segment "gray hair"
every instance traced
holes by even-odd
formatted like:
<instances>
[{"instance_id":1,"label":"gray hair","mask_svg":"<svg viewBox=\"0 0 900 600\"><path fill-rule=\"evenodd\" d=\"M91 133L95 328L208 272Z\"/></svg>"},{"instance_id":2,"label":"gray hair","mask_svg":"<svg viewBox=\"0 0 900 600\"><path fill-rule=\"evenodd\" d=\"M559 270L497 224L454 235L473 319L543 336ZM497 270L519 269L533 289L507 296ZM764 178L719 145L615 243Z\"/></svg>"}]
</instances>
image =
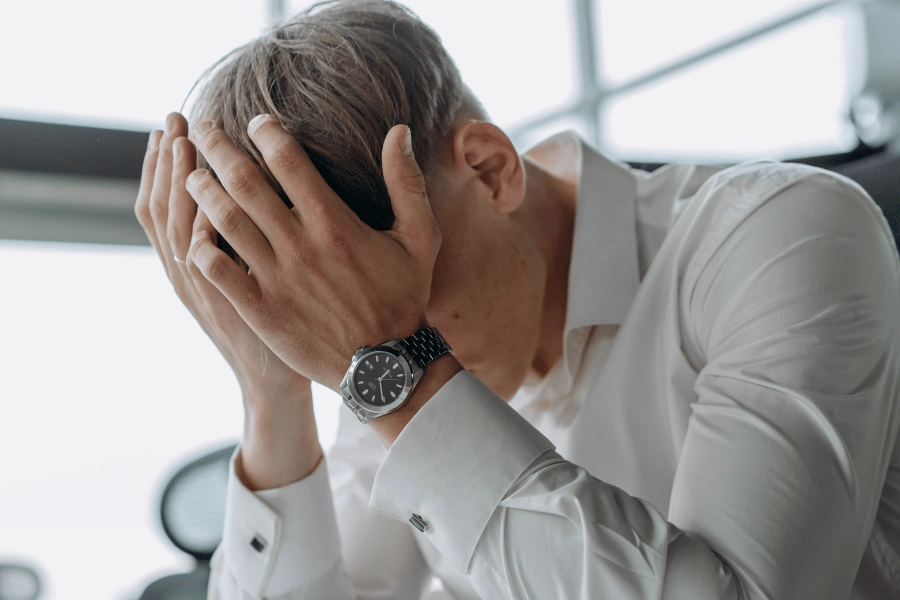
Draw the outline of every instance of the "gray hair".
<instances>
[{"instance_id":1,"label":"gray hair","mask_svg":"<svg viewBox=\"0 0 900 600\"><path fill-rule=\"evenodd\" d=\"M485 113L461 79L458 69L443 47L437 34L406 8L388 0L330 0L316 4L227 55L208 70L198 83L198 92L191 111L191 121L216 120L241 149L261 166L272 184L278 187L246 131L248 123L256 114L270 113L305 149L314 165L332 188L364 222L380 231L392 228L393 214L381 171L381 151L386 132L396 124L408 124L413 134L414 152L427 178L432 171L440 146L449 134L459 111L465 107L477 118Z\"/></svg>"}]
</instances>

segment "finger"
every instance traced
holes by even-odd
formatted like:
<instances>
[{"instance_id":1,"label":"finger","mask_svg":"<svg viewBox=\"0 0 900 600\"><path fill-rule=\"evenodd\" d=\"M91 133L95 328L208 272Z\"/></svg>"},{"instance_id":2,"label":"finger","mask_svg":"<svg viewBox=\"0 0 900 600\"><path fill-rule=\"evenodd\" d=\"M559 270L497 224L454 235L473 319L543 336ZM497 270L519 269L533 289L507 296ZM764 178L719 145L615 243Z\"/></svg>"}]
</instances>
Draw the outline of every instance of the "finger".
<instances>
[{"instance_id":1,"label":"finger","mask_svg":"<svg viewBox=\"0 0 900 600\"><path fill-rule=\"evenodd\" d=\"M187 260L210 283L239 310L252 311L254 306L258 306L261 298L260 290L254 278L247 274L220 249L215 244L214 237L210 235L208 230L200 229L192 238Z\"/></svg>"},{"instance_id":2,"label":"finger","mask_svg":"<svg viewBox=\"0 0 900 600\"><path fill-rule=\"evenodd\" d=\"M147 235L150 242L154 249L158 249L158 242L150 211L150 198L153 186L158 155L158 150L163 131L154 129L149 136L148 145L143 164L140 185L135 205L135 216Z\"/></svg>"},{"instance_id":3,"label":"finger","mask_svg":"<svg viewBox=\"0 0 900 600\"><path fill-rule=\"evenodd\" d=\"M167 117L165 130L160 142L156 170L150 200L150 210L156 231L157 238L160 243L160 248L166 255L170 255L170 249L163 243L166 239L166 229L167 225L169 197L171 186L172 162L172 143L176 136L186 135L183 126L183 118L179 119L180 115L173 113Z\"/></svg>"},{"instance_id":4,"label":"finger","mask_svg":"<svg viewBox=\"0 0 900 600\"><path fill-rule=\"evenodd\" d=\"M176 113L170 113L166 120L166 126L159 145L157 163L150 199L150 212L157 241L156 249L163 263L170 280L175 281L178 277L178 268L173 258L171 248L167 238L167 227L169 199L171 188L172 156L172 143L175 138L184 131L184 119Z\"/></svg>"},{"instance_id":5,"label":"finger","mask_svg":"<svg viewBox=\"0 0 900 600\"><path fill-rule=\"evenodd\" d=\"M314 218L319 215L348 219L355 216L349 208L330 187L312 163L300 143L283 128L270 114L260 114L248 123L248 133L255 145L262 155L266 165L282 187L302 218Z\"/></svg>"},{"instance_id":6,"label":"finger","mask_svg":"<svg viewBox=\"0 0 900 600\"><path fill-rule=\"evenodd\" d=\"M203 121L193 128L189 137L217 174L222 185L227 192L269 240L283 239L297 222L294 216L266 180L261 171L244 152L240 150L216 123L209 121ZM206 211L216 226L215 212Z\"/></svg>"},{"instance_id":7,"label":"finger","mask_svg":"<svg viewBox=\"0 0 900 600\"><path fill-rule=\"evenodd\" d=\"M173 141L173 162L169 210L169 214L167 222L167 240L171 247L174 259L179 263L184 264L192 235L193 224L197 210L197 204L186 189L186 179L196 168L196 152L192 143L186 137L179 137Z\"/></svg>"},{"instance_id":8,"label":"finger","mask_svg":"<svg viewBox=\"0 0 900 600\"><path fill-rule=\"evenodd\" d=\"M212 227L222 235L250 267L258 271L275 262L275 257L270 244L256 224L213 176L208 170L201 169L193 172L187 179L186 187L191 196L209 219ZM215 236L206 230L204 237L215 240Z\"/></svg>"},{"instance_id":9,"label":"finger","mask_svg":"<svg viewBox=\"0 0 900 600\"><path fill-rule=\"evenodd\" d=\"M383 146L382 159L382 170L395 218L392 230L417 244L421 244L431 247L439 243L440 235L427 195L425 178L415 158L410 129L404 125L396 125L388 132Z\"/></svg>"},{"instance_id":10,"label":"finger","mask_svg":"<svg viewBox=\"0 0 900 600\"><path fill-rule=\"evenodd\" d=\"M186 257L186 267L192 277L192 281L198 291L206 297L210 297L221 296L221 294L200 271L193 259L192 255L189 251ZM192 228L191 240L205 236L212 240L216 240L217 232L206 214L198 207Z\"/></svg>"}]
</instances>

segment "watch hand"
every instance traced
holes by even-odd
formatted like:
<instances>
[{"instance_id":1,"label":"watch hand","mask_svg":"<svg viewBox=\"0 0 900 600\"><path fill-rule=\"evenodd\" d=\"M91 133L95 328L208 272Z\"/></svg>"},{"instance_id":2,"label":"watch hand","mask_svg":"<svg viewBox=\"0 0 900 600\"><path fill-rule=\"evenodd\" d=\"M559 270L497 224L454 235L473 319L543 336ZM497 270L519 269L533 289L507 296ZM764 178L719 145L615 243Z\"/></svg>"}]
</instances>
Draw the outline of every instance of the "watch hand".
<instances>
[{"instance_id":1,"label":"watch hand","mask_svg":"<svg viewBox=\"0 0 900 600\"><path fill-rule=\"evenodd\" d=\"M390 373L390 369L387 369L383 375L377 379L379 380L377 381L381 381L385 376L386 375Z\"/></svg>"},{"instance_id":2,"label":"watch hand","mask_svg":"<svg viewBox=\"0 0 900 600\"><path fill-rule=\"evenodd\" d=\"M385 402L386 400L384 396L383 390L382 381L383 380L379 379L379 387L381 394L382 402Z\"/></svg>"}]
</instances>

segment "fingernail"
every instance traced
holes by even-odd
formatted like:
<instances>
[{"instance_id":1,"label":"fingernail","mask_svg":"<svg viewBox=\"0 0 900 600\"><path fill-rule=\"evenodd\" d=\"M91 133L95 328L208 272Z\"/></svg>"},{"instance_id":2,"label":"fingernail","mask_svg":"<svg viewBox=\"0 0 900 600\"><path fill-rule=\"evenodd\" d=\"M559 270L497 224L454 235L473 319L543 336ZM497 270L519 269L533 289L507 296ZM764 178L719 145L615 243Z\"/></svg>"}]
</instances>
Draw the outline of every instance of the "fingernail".
<instances>
[{"instance_id":1,"label":"fingernail","mask_svg":"<svg viewBox=\"0 0 900 600\"><path fill-rule=\"evenodd\" d=\"M186 180L186 187L188 190L192 190L196 187L200 180L207 172L205 169L198 169L189 174Z\"/></svg>"},{"instance_id":2,"label":"fingernail","mask_svg":"<svg viewBox=\"0 0 900 600\"><path fill-rule=\"evenodd\" d=\"M248 125L248 132L252 134L267 120L271 115L263 113L258 115L251 120Z\"/></svg>"},{"instance_id":3,"label":"fingernail","mask_svg":"<svg viewBox=\"0 0 900 600\"><path fill-rule=\"evenodd\" d=\"M175 117L174 113L170 113L166 118L165 127L165 132L170 132L174 129L174 125Z\"/></svg>"},{"instance_id":4,"label":"fingernail","mask_svg":"<svg viewBox=\"0 0 900 600\"><path fill-rule=\"evenodd\" d=\"M401 150L404 155L408 156L413 153L412 139L411 134L411 129L407 128L407 131L401 146Z\"/></svg>"},{"instance_id":5,"label":"fingernail","mask_svg":"<svg viewBox=\"0 0 900 600\"><path fill-rule=\"evenodd\" d=\"M195 125L194 129L196 133L202 135L213 129L216 125L214 121L204 120Z\"/></svg>"}]
</instances>

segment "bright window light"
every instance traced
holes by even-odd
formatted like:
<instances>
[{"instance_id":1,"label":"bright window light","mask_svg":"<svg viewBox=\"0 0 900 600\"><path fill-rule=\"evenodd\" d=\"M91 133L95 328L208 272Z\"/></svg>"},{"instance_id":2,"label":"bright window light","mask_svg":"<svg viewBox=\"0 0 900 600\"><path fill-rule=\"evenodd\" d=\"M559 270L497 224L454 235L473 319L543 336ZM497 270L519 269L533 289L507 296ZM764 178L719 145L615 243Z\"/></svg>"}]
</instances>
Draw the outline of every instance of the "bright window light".
<instances>
[{"instance_id":1,"label":"bright window light","mask_svg":"<svg viewBox=\"0 0 900 600\"><path fill-rule=\"evenodd\" d=\"M415 12L440 35L445 46L459 68L464 80L482 102L492 119L501 127L515 125L559 107L574 99L577 91L574 17L570 0L406 0L405 4Z\"/></svg>"},{"instance_id":2,"label":"bright window light","mask_svg":"<svg viewBox=\"0 0 900 600\"><path fill-rule=\"evenodd\" d=\"M151 2L123 2L119 0L42 0L38 2L4 2L0 11L0 62L0 117L119 127L141 130L159 127L168 112L179 109L193 83L204 70L225 53L256 36L266 21L266 0L155 0Z\"/></svg>"},{"instance_id":3,"label":"bright window light","mask_svg":"<svg viewBox=\"0 0 900 600\"><path fill-rule=\"evenodd\" d=\"M606 104L601 125L604 148L622 158L665 162L683 160L709 161L719 163L756 158L789 158L846 151L856 145L856 137L847 115L854 84L852 39L856 31L856 14L841 8L824 12L677 73L661 81L611 99ZM624 71L637 72L637 62ZM626 59L618 57L619 65L626 65Z\"/></svg>"},{"instance_id":4,"label":"bright window light","mask_svg":"<svg viewBox=\"0 0 900 600\"><path fill-rule=\"evenodd\" d=\"M824 0L755 0L751 2L740 2L716 0L681 0L674 2L667 0L596 0L595 16L598 24L602 77L609 83L620 83L705 49L794 12L820 4Z\"/></svg>"},{"instance_id":5,"label":"bright window light","mask_svg":"<svg viewBox=\"0 0 900 600\"><path fill-rule=\"evenodd\" d=\"M195 456L238 440L243 418L240 392L230 368L174 293L155 254L150 248L0 242L0 261L4 266L4 288L0 311L0 456L5 457L0 485L0 560L20 560L37 565L47 585L42 600L83 600L132 598L155 577L191 569L191 559L170 545L158 524L158 501L163 485L175 467ZM332 391L315 389L316 416L323 448L334 444L340 400Z\"/></svg>"}]
</instances>

